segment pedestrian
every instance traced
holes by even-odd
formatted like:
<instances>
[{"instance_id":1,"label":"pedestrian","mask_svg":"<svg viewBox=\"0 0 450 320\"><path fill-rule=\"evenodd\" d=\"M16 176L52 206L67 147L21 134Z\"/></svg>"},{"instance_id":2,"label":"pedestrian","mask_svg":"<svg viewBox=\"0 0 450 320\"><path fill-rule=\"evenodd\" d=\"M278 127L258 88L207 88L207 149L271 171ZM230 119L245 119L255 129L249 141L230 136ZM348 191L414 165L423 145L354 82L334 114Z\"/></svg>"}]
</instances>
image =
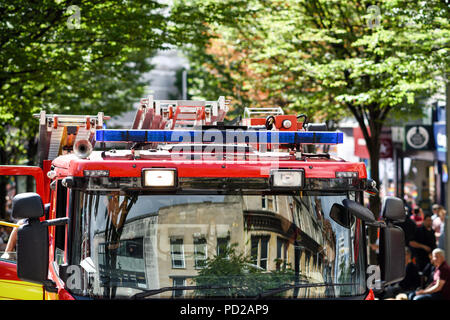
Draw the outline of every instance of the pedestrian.
<instances>
[{"instance_id":1,"label":"pedestrian","mask_svg":"<svg viewBox=\"0 0 450 320\"><path fill-rule=\"evenodd\" d=\"M423 271L425 267L430 261L429 254L432 250L436 248L436 240L432 226L432 222L431 215L426 215L421 226L417 228L416 232L412 241L410 241L410 245L414 248L414 253L416 258L416 262L420 271Z\"/></svg>"},{"instance_id":2,"label":"pedestrian","mask_svg":"<svg viewBox=\"0 0 450 320\"><path fill-rule=\"evenodd\" d=\"M443 208L442 206L438 204L434 204L432 207L432 218L433 222L438 216L439 218L439 213L438 215L439 209Z\"/></svg>"},{"instance_id":3,"label":"pedestrian","mask_svg":"<svg viewBox=\"0 0 450 320\"><path fill-rule=\"evenodd\" d=\"M15 260L15 255L17 240L18 227L14 227L10 235L4 252L1 256L0 258L2 259L11 260ZM17 222L18 225L21 225L25 223L26 219L22 219Z\"/></svg>"},{"instance_id":4,"label":"pedestrian","mask_svg":"<svg viewBox=\"0 0 450 320\"><path fill-rule=\"evenodd\" d=\"M446 214L446 210L442 207L440 207L437 212L437 214L438 216L433 220L432 227L435 233L435 235L437 242L437 246L440 238L443 230L443 226L445 219Z\"/></svg>"},{"instance_id":5,"label":"pedestrian","mask_svg":"<svg viewBox=\"0 0 450 320\"><path fill-rule=\"evenodd\" d=\"M411 249L410 243L414 238L414 237L417 227L413 220L411 218L411 211L407 209L409 208L405 205L405 209L407 217L406 218L403 222L395 223L395 225L399 226L404 231L405 241L405 245L409 247Z\"/></svg>"},{"instance_id":6,"label":"pedestrian","mask_svg":"<svg viewBox=\"0 0 450 320\"><path fill-rule=\"evenodd\" d=\"M407 247L405 247L405 266L406 264L405 276L403 280L393 285L389 286L385 289L385 293L383 299L390 299L402 293L408 295L414 292L419 289L421 284L421 280L417 266L413 263L411 250Z\"/></svg>"},{"instance_id":7,"label":"pedestrian","mask_svg":"<svg viewBox=\"0 0 450 320\"><path fill-rule=\"evenodd\" d=\"M7 245L9 235L8 234L3 226L0 226L0 251L4 251L6 247L6 243Z\"/></svg>"},{"instance_id":8,"label":"pedestrian","mask_svg":"<svg viewBox=\"0 0 450 320\"><path fill-rule=\"evenodd\" d=\"M445 252L441 249L438 248L433 250L432 255L432 262L435 267L435 271L433 275L433 281L427 288L418 290L410 294L409 299L412 300L450 300L450 268L446 262L445 257Z\"/></svg>"},{"instance_id":9,"label":"pedestrian","mask_svg":"<svg viewBox=\"0 0 450 320\"><path fill-rule=\"evenodd\" d=\"M411 218L416 224L419 228L422 224L424 219L424 215L423 210L419 207L413 209L413 213L411 217Z\"/></svg>"},{"instance_id":10,"label":"pedestrian","mask_svg":"<svg viewBox=\"0 0 450 320\"><path fill-rule=\"evenodd\" d=\"M433 274L435 270L435 267L433 263L432 262L432 252L430 252L428 256L429 256L429 261L421 272L421 287L422 289L425 288L430 285L433 281Z\"/></svg>"},{"instance_id":11,"label":"pedestrian","mask_svg":"<svg viewBox=\"0 0 450 320\"><path fill-rule=\"evenodd\" d=\"M438 244L438 248L445 250L445 244L446 240L445 229L446 221L445 223L446 217L446 210L444 209L442 221L441 228L441 234L439 238Z\"/></svg>"},{"instance_id":12,"label":"pedestrian","mask_svg":"<svg viewBox=\"0 0 450 320\"><path fill-rule=\"evenodd\" d=\"M416 290L416 289L420 287L420 277L418 267L413 263L412 258L412 254L411 250L407 247L405 247L405 263L406 267L405 278L401 281L399 283L399 288L400 286L402 292L405 293Z\"/></svg>"}]
</instances>

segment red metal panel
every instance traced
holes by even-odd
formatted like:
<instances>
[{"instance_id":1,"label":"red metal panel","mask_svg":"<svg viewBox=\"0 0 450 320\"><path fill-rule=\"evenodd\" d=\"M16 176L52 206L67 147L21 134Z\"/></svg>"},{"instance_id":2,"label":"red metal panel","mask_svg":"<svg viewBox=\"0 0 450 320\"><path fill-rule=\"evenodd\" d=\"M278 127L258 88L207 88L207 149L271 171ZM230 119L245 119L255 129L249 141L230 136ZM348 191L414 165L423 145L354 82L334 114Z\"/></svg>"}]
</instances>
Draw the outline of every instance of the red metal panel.
<instances>
[{"instance_id":1,"label":"red metal panel","mask_svg":"<svg viewBox=\"0 0 450 320\"><path fill-rule=\"evenodd\" d=\"M1 279L4 280L8 280L21 281L17 276L16 263L12 263L5 261L0 260L0 267Z\"/></svg>"},{"instance_id":2,"label":"red metal panel","mask_svg":"<svg viewBox=\"0 0 450 320\"><path fill-rule=\"evenodd\" d=\"M268 177L271 169L281 168L304 169L306 178L335 178L335 171L354 171L358 172L360 178L367 178L365 163L355 163L335 161L313 161L309 162L289 161L270 162L268 161L256 161L252 163L249 161L220 162L208 161L174 161L168 160L164 161L158 160L113 160L97 161L81 160L65 163L70 165L67 174L71 176L79 177L83 176L83 170L110 170L110 177L140 177L142 168L162 167L160 168L177 168L179 177Z\"/></svg>"},{"instance_id":3,"label":"red metal panel","mask_svg":"<svg viewBox=\"0 0 450 320\"><path fill-rule=\"evenodd\" d=\"M17 175L30 175L35 178L36 186L36 192L40 195L43 200L46 199L46 193L44 187L44 175L42 170L40 167L30 166L15 166L4 165L0 167L0 175L10 175L8 176Z\"/></svg>"}]
</instances>

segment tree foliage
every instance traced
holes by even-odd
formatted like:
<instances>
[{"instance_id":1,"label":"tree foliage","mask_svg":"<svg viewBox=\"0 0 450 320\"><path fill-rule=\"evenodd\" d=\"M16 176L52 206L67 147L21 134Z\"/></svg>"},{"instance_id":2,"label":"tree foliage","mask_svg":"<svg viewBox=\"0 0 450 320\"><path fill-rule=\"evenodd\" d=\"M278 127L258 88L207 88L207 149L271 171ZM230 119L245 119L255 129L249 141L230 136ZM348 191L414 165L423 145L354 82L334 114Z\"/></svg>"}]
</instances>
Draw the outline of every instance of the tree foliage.
<instances>
[{"instance_id":1,"label":"tree foliage","mask_svg":"<svg viewBox=\"0 0 450 320\"><path fill-rule=\"evenodd\" d=\"M342 118L349 115L354 116L363 132L371 158L373 178L378 182L378 171L379 137L382 127L388 116L421 115L422 107L417 102L418 98L432 94L442 85L442 77L448 71L450 30L448 20L448 6L442 1L411 1L389 0L376 2L355 0L351 1L336 1L316 0L255 1L242 4L232 1L227 3L243 16L230 16L226 24L216 21L207 22L210 41L202 47L189 46L186 50L192 64L196 79L190 82L190 90L199 93L208 93L213 90L235 96L239 91L242 100L253 106L278 105L290 110L308 114L319 120ZM211 4L207 1L194 1L194 6L202 8ZM241 11L235 8L240 5ZM229 88L231 81L234 87ZM202 78L200 70L205 74Z\"/></svg>"},{"instance_id":2,"label":"tree foliage","mask_svg":"<svg viewBox=\"0 0 450 320\"><path fill-rule=\"evenodd\" d=\"M147 83L141 78L142 74L151 70L150 58L156 51L181 43L199 40L189 38L189 34L183 32L183 28L189 28L189 21L176 21L172 18L169 8L158 1L133 0L129 1L71 1L57 0L29 1L15 1L8 0L0 2L0 146L3 151L11 149L6 138L11 128L17 128L24 139L35 136L37 129L37 121L32 118L32 114L44 110L50 113L83 114L95 114L99 111L104 111L108 115L114 116L130 109L133 103L140 98ZM9 163L7 154L3 154L0 160L2 164Z\"/></svg>"},{"instance_id":3,"label":"tree foliage","mask_svg":"<svg viewBox=\"0 0 450 320\"><path fill-rule=\"evenodd\" d=\"M448 66L449 27L447 18L448 8L442 0L417 2L389 0L377 2L367 1L292 1L249 1L244 4L238 1L225 1L232 9L226 23L214 20L215 13L213 9L202 11L211 12L205 22L209 27L207 31L211 40L200 47L188 46L186 50L192 64L195 77L190 84L190 89L199 95L219 87L218 91L236 95L240 86L240 92L252 106L279 105L298 111L319 115L324 118L353 114L359 122L374 120L374 125L384 121L389 113L420 112L421 108L415 103L417 97L432 93L441 84L436 77L443 74ZM203 8L212 6L213 1L193 1L193 6ZM228 88L229 80L234 81L232 88Z\"/></svg>"},{"instance_id":4,"label":"tree foliage","mask_svg":"<svg viewBox=\"0 0 450 320\"><path fill-rule=\"evenodd\" d=\"M213 92L233 96L235 104L245 103L249 106L280 106L284 109L308 114L315 120L339 119L349 115L355 118L362 130L370 156L371 177L379 184L379 156L381 128L389 117L403 118L422 115L423 106L418 102L420 98L429 96L443 86L443 79L449 71L449 7L447 1L435 0L423 1L390 0L376 1L360 0L340 1L318 0L251 0L244 4L237 1L225 1L233 10L227 19L213 20L217 12L205 10L215 1L189 1L193 8L209 16L204 22L202 32L209 35L209 41L201 47L187 47L186 52L190 60L195 78L191 80L189 90L201 95ZM370 207L377 217L380 211L380 198L376 196L371 198Z\"/></svg>"},{"instance_id":5,"label":"tree foliage","mask_svg":"<svg viewBox=\"0 0 450 320\"><path fill-rule=\"evenodd\" d=\"M22 1L4 0L0 4L0 164L35 164L38 124L33 115L41 110L51 113L76 114L96 114L100 111L112 117L132 108L132 104L141 98L148 83L141 78L142 74L151 70L150 59L156 51L181 43L199 40L189 38L189 34L183 32L183 28L189 28L189 20L177 22L173 19L167 6L156 0L99 1L95 0L78 1L50 0L35 1L27 0ZM0 181L0 198L4 200L4 182Z\"/></svg>"}]
</instances>

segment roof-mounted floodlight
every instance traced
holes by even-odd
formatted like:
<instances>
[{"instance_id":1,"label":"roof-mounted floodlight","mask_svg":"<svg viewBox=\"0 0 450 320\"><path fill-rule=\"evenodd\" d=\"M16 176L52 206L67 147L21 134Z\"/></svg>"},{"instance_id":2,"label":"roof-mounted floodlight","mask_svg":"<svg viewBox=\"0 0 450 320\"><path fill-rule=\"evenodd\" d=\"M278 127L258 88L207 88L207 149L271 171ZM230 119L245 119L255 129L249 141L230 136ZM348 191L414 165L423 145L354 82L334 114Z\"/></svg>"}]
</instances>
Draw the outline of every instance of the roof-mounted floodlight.
<instances>
[{"instance_id":1,"label":"roof-mounted floodlight","mask_svg":"<svg viewBox=\"0 0 450 320\"><path fill-rule=\"evenodd\" d=\"M153 143L208 142L223 143L248 143L271 144L336 144L343 143L343 132L314 132L292 131L275 131L235 130L218 130L214 129L204 130L130 130L110 129L96 130L96 142Z\"/></svg>"},{"instance_id":2,"label":"roof-mounted floodlight","mask_svg":"<svg viewBox=\"0 0 450 320\"><path fill-rule=\"evenodd\" d=\"M143 180L143 184L145 187L166 188L172 188L176 187L177 181L177 170L172 168L150 168L142 170Z\"/></svg>"},{"instance_id":3,"label":"roof-mounted floodlight","mask_svg":"<svg viewBox=\"0 0 450 320\"><path fill-rule=\"evenodd\" d=\"M303 187L304 183L304 171L302 170L280 169L275 170L271 170L270 180L272 187L277 188L287 188L291 187L295 188L299 188Z\"/></svg>"}]
</instances>

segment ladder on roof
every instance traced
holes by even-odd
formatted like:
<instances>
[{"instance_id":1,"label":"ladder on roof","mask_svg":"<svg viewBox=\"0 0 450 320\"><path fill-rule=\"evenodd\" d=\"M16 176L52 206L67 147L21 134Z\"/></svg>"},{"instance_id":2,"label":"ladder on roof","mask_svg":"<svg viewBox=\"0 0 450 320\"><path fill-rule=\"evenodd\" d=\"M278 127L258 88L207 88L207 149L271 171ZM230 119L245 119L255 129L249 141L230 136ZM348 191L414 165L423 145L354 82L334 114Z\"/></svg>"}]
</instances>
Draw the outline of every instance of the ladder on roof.
<instances>
[{"instance_id":1,"label":"ladder on roof","mask_svg":"<svg viewBox=\"0 0 450 320\"><path fill-rule=\"evenodd\" d=\"M52 160L65 152L70 152L75 144L80 140L88 140L94 147L95 141L95 130L103 128L104 121L111 118L108 116L104 116L103 112L99 112L96 116L78 115L46 114L45 110L32 116L39 118L40 123L39 130L39 138L38 157L41 168L44 160Z\"/></svg>"},{"instance_id":2,"label":"ladder on roof","mask_svg":"<svg viewBox=\"0 0 450 320\"><path fill-rule=\"evenodd\" d=\"M141 100L133 122L132 129L166 129L182 128L206 125L212 125L223 121L229 108L229 101L222 96L216 101L196 100L155 100L152 95Z\"/></svg>"},{"instance_id":3,"label":"ladder on roof","mask_svg":"<svg viewBox=\"0 0 450 320\"><path fill-rule=\"evenodd\" d=\"M264 125L267 117L272 116L285 115L281 107L264 107L252 108L246 107L244 110L244 116L242 120L242 124L246 126Z\"/></svg>"},{"instance_id":4,"label":"ladder on roof","mask_svg":"<svg viewBox=\"0 0 450 320\"><path fill-rule=\"evenodd\" d=\"M270 115L276 116L274 115L284 115L284 113L281 107L264 107L252 108L246 107L244 110L244 118L250 118L255 115L258 115L260 118L262 114L267 116Z\"/></svg>"}]
</instances>

